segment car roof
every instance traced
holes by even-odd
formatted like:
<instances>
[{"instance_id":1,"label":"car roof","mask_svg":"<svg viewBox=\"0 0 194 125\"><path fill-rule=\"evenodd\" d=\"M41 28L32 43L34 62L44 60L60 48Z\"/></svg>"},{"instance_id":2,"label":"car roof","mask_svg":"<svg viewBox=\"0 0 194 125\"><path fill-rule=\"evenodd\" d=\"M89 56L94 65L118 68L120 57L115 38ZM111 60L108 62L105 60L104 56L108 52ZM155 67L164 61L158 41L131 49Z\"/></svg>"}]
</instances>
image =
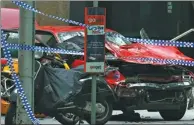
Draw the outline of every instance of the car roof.
<instances>
[{"instance_id":1,"label":"car roof","mask_svg":"<svg viewBox=\"0 0 194 125\"><path fill-rule=\"evenodd\" d=\"M69 31L73 32L80 31L84 31L85 27L79 26L39 26L35 29L40 30L51 32L55 34L62 32L68 32L66 31L70 32ZM114 31L112 30L107 28L106 31L107 32Z\"/></svg>"}]
</instances>

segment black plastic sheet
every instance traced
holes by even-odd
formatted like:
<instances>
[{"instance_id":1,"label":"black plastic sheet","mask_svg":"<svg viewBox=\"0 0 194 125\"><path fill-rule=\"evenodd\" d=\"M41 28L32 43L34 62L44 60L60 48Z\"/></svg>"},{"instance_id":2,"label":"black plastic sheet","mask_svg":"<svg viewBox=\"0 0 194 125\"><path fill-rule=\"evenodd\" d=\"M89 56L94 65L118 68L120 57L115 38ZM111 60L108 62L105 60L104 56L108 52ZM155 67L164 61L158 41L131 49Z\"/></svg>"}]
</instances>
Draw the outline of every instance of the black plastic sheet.
<instances>
[{"instance_id":1,"label":"black plastic sheet","mask_svg":"<svg viewBox=\"0 0 194 125\"><path fill-rule=\"evenodd\" d=\"M83 72L83 68L81 67L75 68L77 69L66 70L62 68L53 68L49 66L42 66L35 80L35 88L36 86L35 99L36 105L39 111L43 112L52 110L58 106L59 105L67 103L69 98L73 95L75 95L80 92L81 88L82 90L82 85L80 81L79 81L83 76L84 78L85 73Z\"/></svg>"}]
</instances>

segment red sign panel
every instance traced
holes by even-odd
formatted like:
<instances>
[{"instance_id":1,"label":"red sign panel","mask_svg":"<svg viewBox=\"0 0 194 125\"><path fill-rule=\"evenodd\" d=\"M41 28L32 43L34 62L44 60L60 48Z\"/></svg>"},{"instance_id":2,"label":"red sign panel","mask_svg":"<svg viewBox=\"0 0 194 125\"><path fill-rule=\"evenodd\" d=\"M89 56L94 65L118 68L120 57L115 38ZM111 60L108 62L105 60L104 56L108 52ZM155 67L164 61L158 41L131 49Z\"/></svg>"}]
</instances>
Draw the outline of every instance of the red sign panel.
<instances>
[{"instance_id":1,"label":"red sign panel","mask_svg":"<svg viewBox=\"0 0 194 125\"><path fill-rule=\"evenodd\" d=\"M105 28L106 20L105 15L106 13L104 8L92 7L88 7L90 8L85 8L85 24L89 25L89 27L86 27L85 30L85 45L84 54L85 64L84 66L85 72L96 73L102 73L104 72L105 60Z\"/></svg>"}]
</instances>

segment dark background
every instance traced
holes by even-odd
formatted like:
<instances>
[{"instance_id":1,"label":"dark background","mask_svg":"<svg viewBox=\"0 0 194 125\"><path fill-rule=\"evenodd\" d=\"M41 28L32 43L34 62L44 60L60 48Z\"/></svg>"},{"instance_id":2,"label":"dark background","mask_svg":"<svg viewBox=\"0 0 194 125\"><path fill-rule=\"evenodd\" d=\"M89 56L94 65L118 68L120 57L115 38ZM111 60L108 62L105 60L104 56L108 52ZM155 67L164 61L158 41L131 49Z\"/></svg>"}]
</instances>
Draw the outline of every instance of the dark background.
<instances>
[{"instance_id":1,"label":"dark background","mask_svg":"<svg viewBox=\"0 0 194 125\"><path fill-rule=\"evenodd\" d=\"M141 28L145 28L146 31L151 38L164 39L171 39L176 36L194 27L194 1L171 1L172 7L172 13L168 13L168 7L169 1L99 1L99 7L105 7L107 11L107 27L115 30L125 36L132 37L139 37L139 32ZM36 7L43 12L47 13L61 17L68 18L80 22L84 22L84 7L93 7L93 2L91 1L36 1ZM37 14L37 20L40 25L68 25L63 22L43 16ZM181 48L179 49L187 55L194 58L194 53L192 48ZM2 2L2 7L17 8L17 7L9 1ZM194 41L194 33L192 33L180 40L190 41Z\"/></svg>"},{"instance_id":2,"label":"dark background","mask_svg":"<svg viewBox=\"0 0 194 125\"><path fill-rule=\"evenodd\" d=\"M111 1L99 1L99 7L106 7L107 13L107 28L115 30L125 36L132 37L140 37L139 32L141 28L144 28L148 34L152 38L163 39L167 39L169 40L182 33L194 27L194 9L191 1L172 1L171 3L172 9L172 13L168 13L168 2L166 1ZM75 1L71 1L70 6L70 19L82 22L84 22L84 11L78 11L83 9L85 7L92 7L92 1L82 2ZM194 53L192 48L180 48L185 54L191 57L194 57ZM194 41L194 33L193 33L179 40Z\"/></svg>"}]
</instances>

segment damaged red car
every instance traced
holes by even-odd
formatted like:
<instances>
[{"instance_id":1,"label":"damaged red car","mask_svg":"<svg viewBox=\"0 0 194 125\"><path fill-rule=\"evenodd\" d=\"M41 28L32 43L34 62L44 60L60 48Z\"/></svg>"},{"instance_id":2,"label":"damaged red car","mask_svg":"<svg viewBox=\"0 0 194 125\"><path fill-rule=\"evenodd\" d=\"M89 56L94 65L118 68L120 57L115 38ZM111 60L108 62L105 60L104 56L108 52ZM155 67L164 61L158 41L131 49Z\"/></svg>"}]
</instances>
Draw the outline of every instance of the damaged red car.
<instances>
[{"instance_id":1,"label":"damaged red car","mask_svg":"<svg viewBox=\"0 0 194 125\"><path fill-rule=\"evenodd\" d=\"M172 59L178 59L188 61L193 61L192 58L186 56L175 47L167 47L147 45L136 43L132 41L126 41L122 35L112 30L108 29L105 31L110 35L106 35L106 40L105 44L106 50L106 65L112 69L111 72L108 72L104 80L109 86L114 96L113 102L115 110L122 110L126 115L130 116L134 115L133 110L139 110L158 111L165 120L177 120L181 119L184 115L186 111L187 105L187 100L190 96L191 89L194 86L193 75L191 71L184 67L173 65L164 64L163 62L154 62L142 60L140 58ZM76 26L37 26L36 29L38 31L44 32L44 36L37 37L37 39L41 39L49 46L55 48L59 48L69 50L79 51L84 52L84 28ZM84 56L68 55L61 55L67 62L70 65L71 69L84 64ZM114 34L116 34L116 38Z\"/></svg>"},{"instance_id":2,"label":"damaged red car","mask_svg":"<svg viewBox=\"0 0 194 125\"><path fill-rule=\"evenodd\" d=\"M188 67L184 67L173 65L165 64L162 62L154 62L142 60L140 58L172 59L176 59L188 61L193 61L193 59L187 56L186 56L175 47L157 46L140 44L132 41L126 41L122 35L112 30L108 29L106 31L106 40L105 44L106 50L106 60L107 66L114 67L112 72L109 73L105 78L105 80L112 90L113 94L115 98L114 105L114 109L121 110L128 116L134 116L134 110L139 110L158 111L165 120L177 120L181 119L184 115L186 111L187 105L187 98L192 97L192 88L194 85L193 77L193 73L186 68ZM44 26L38 28L49 33L47 34L53 34L53 38L46 42L50 47L76 51L84 51L84 28L82 27L73 26L57 27ZM68 64L73 68L84 64L84 56L67 55L63 55L63 58L67 60ZM141 35L142 38L146 38L142 34Z\"/></svg>"}]
</instances>

